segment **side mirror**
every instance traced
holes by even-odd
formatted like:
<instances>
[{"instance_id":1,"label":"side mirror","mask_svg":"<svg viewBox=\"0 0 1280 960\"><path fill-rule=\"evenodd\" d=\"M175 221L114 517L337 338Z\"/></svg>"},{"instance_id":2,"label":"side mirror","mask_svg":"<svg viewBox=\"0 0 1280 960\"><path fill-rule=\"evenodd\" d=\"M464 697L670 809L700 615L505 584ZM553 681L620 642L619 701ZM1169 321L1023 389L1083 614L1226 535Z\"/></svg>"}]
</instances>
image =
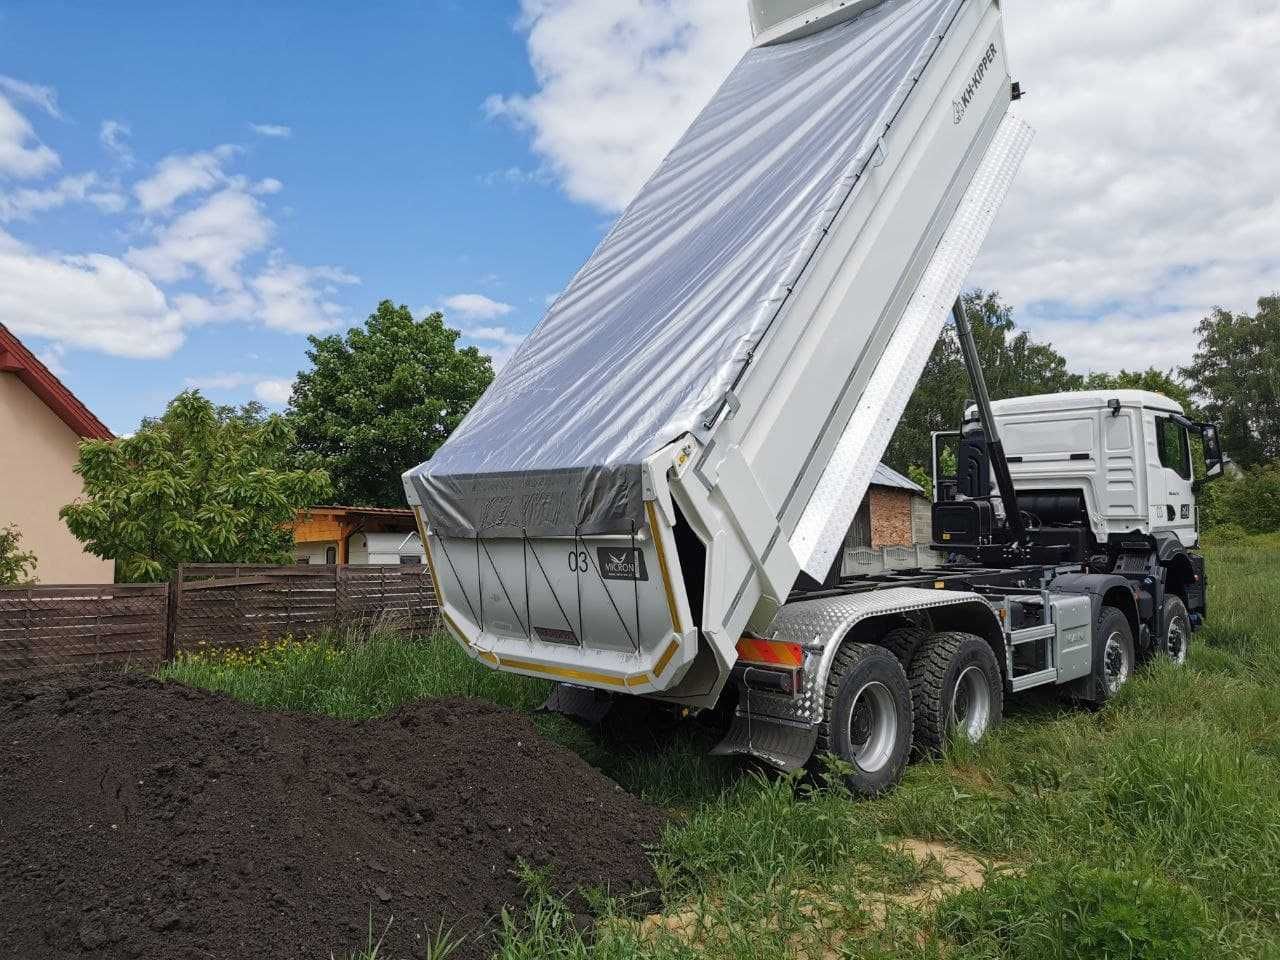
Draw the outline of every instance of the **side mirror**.
<instances>
[{"instance_id":1,"label":"side mirror","mask_svg":"<svg viewBox=\"0 0 1280 960\"><path fill-rule=\"evenodd\" d=\"M1213 425L1206 424L1199 427L1202 436L1205 465L1206 469L1205 473L1206 479L1212 479L1222 476L1225 470L1225 459L1222 452L1218 429Z\"/></svg>"}]
</instances>

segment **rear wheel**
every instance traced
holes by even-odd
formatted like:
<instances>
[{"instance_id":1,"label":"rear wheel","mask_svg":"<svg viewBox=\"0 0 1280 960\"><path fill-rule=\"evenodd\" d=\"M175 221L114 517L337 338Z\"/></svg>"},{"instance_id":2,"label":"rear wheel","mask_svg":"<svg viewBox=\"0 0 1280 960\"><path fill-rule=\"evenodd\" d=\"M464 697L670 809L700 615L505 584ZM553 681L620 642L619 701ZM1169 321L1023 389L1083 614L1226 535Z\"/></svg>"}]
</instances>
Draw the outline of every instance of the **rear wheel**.
<instances>
[{"instance_id":1,"label":"rear wheel","mask_svg":"<svg viewBox=\"0 0 1280 960\"><path fill-rule=\"evenodd\" d=\"M1162 620L1164 624L1164 635L1157 649L1158 655L1180 666L1186 664L1192 633L1190 617L1184 602L1179 596L1171 595L1166 598L1163 607Z\"/></svg>"},{"instance_id":2,"label":"rear wheel","mask_svg":"<svg viewBox=\"0 0 1280 960\"><path fill-rule=\"evenodd\" d=\"M973 634L948 632L933 635L916 655L909 674L913 700L915 745L921 753L940 754L950 736L959 735L972 742L980 741L1002 719L1004 687L1002 672L993 650L985 640Z\"/></svg>"},{"instance_id":3,"label":"rear wheel","mask_svg":"<svg viewBox=\"0 0 1280 960\"><path fill-rule=\"evenodd\" d=\"M890 651L903 665L906 670L910 671L910 666L919 650L932 634L927 627L909 626L895 629L889 633L880 641L879 645Z\"/></svg>"},{"instance_id":4,"label":"rear wheel","mask_svg":"<svg viewBox=\"0 0 1280 960\"><path fill-rule=\"evenodd\" d=\"M1132 628L1126 615L1117 608L1104 606L1098 618L1094 657L1093 675L1096 701L1100 703L1108 702L1116 696L1133 675L1136 660Z\"/></svg>"},{"instance_id":5,"label":"rear wheel","mask_svg":"<svg viewBox=\"0 0 1280 960\"><path fill-rule=\"evenodd\" d=\"M834 754L850 766L844 780L851 791L860 796L876 796L894 787L901 779L910 755L912 731L912 706L907 678L900 661L881 647L862 644L845 644L836 654L826 686L824 721L820 727L815 756Z\"/></svg>"}]
</instances>

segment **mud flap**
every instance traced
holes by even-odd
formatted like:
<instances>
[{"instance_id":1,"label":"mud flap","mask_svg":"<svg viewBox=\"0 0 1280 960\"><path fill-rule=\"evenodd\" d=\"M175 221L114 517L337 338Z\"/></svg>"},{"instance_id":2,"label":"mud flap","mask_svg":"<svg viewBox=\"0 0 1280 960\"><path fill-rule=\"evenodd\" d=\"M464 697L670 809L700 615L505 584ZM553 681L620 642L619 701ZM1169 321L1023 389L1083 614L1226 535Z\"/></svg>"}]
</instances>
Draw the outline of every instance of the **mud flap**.
<instances>
[{"instance_id":1,"label":"mud flap","mask_svg":"<svg viewBox=\"0 0 1280 960\"><path fill-rule=\"evenodd\" d=\"M555 713L567 716L589 726L596 726L607 716L614 704L614 697L611 693L565 683L557 683L548 698L539 708L537 712Z\"/></svg>"},{"instance_id":2,"label":"mud flap","mask_svg":"<svg viewBox=\"0 0 1280 960\"><path fill-rule=\"evenodd\" d=\"M757 758L786 773L794 772L805 766L812 756L817 740L817 728L797 726L766 718L739 714L723 740L711 751L711 755L722 756L740 755Z\"/></svg>"}]
</instances>

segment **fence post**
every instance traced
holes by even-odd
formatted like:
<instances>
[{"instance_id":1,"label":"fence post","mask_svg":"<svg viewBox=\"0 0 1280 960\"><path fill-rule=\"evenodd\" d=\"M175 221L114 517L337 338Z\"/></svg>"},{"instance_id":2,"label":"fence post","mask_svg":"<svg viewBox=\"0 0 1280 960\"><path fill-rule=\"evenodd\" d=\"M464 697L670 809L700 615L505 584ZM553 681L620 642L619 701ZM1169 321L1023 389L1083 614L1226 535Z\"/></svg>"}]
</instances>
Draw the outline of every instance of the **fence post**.
<instances>
[{"instance_id":1,"label":"fence post","mask_svg":"<svg viewBox=\"0 0 1280 960\"><path fill-rule=\"evenodd\" d=\"M349 575L347 564L336 564L333 569L334 573L334 603L333 622L335 631L344 629L348 618L347 605L348 607Z\"/></svg>"},{"instance_id":2,"label":"fence post","mask_svg":"<svg viewBox=\"0 0 1280 960\"><path fill-rule=\"evenodd\" d=\"M166 598L166 622L163 651L163 659L167 662L172 661L176 654L176 638L179 615L179 607L182 585L182 568L180 564L170 578Z\"/></svg>"}]
</instances>

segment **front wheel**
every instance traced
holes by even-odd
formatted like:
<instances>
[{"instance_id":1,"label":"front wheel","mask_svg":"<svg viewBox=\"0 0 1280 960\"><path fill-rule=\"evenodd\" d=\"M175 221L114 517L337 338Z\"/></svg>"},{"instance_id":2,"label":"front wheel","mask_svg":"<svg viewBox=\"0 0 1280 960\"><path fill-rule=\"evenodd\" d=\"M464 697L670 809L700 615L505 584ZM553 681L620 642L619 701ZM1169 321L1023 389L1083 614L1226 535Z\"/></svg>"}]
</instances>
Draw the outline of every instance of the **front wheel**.
<instances>
[{"instance_id":1,"label":"front wheel","mask_svg":"<svg viewBox=\"0 0 1280 960\"><path fill-rule=\"evenodd\" d=\"M1114 607L1103 607L1096 626L1098 632L1095 638L1093 675L1096 702L1105 703L1113 699L1133 676L1135 664L1135 649L1132 629L1128 619L1122 611Z\"/></svg>"},{"instance_id":2,"label":"front wheel","mask_svg":"<svg viewBox=\"0 0 1280 960\"><path fill-rule=\"evenodd\" d=\"M862 644L845 644L836 654L826 686L824 720L820 727L815 756L832 753L849 765L844 778L849 789L858 796L873 797L890 790L900 782L909 759L912 740L912 704L906 673L897 658L880 647Z\"/></svg>"}]
</instances>

